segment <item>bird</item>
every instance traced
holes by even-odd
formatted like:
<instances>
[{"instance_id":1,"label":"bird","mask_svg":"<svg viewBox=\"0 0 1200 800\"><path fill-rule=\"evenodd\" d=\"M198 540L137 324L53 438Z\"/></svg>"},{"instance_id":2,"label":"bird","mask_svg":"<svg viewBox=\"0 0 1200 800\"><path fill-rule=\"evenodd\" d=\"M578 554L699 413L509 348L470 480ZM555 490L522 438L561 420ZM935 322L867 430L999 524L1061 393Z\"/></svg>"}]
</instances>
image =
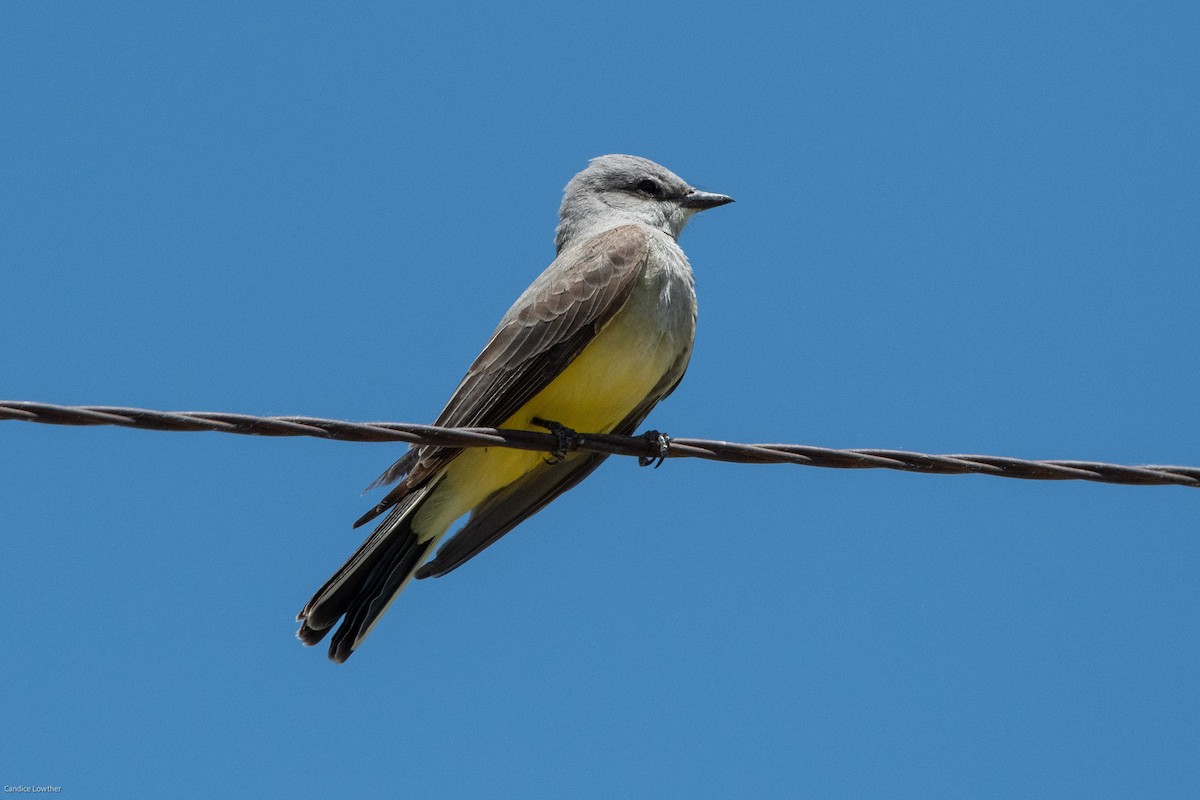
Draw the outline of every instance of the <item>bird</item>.
<instances>
[{"instance_id":1,"label":"bird","mask_svg":"<svg viewBox=\"0 0 1200 800\"><path fill-rule=\"evenodd\" d=\"M692 354L697 315L694 273L676 239L695 213L734 202L728 195L699 190L663 166L645 158L616 154L596 157L565 185L555 236L556 258L513 303L434 423L446 427L489 427L554 432L560 443L554 454L498 447L413 446L368 488L397 484L354 527L382 517L374 531L300 611L298 637L306 646L318 643L341 621L329 644L329 659L345 663L412 578L445 576L594 472L607 455L567 448L574 432L632 434L653 408L679 385ZM456 521L469 514L466 522L435 551ZM665 454L666 438L659 436L660 454Z\"/></svg>"}]
</instances>

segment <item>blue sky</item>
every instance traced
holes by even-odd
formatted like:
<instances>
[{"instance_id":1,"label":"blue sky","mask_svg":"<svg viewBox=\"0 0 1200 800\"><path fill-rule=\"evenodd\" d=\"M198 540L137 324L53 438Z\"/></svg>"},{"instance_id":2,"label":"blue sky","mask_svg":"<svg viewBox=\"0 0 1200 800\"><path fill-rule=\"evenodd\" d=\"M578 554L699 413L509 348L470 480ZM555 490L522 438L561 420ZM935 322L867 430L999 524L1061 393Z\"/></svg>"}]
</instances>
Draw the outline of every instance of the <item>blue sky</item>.
<instances>
[{"instance_id":1,"label":"blue sky","mask_svg":"<svg viewBox=\"0 0 1200 800\"><path fill-rule=\"evenodd\" d=\"M681 237L697 274L701 318L690 373L648 423L679 436L1143 463L1200 464L1200 101L1200 7L1192 3L781 3L742 8L694 4L396 6L129 4L6 4L0 29L0 274L0 398L424 423L435 416L503 311L550 259L560 187L595 154L645 155L738 203L701 215ZM0 423L1 597L9 622L1 658L0 781L88 797L293 796L597 797L1179 797L1200 795L1200 494L1193 490L673 461L655 472L618 459L451 577L413 584L346 666L294 641L294 613L361 539L349 524L374 501L359 491L401 452L401 446L55 427Z\"/></svg>"}]
</instances>

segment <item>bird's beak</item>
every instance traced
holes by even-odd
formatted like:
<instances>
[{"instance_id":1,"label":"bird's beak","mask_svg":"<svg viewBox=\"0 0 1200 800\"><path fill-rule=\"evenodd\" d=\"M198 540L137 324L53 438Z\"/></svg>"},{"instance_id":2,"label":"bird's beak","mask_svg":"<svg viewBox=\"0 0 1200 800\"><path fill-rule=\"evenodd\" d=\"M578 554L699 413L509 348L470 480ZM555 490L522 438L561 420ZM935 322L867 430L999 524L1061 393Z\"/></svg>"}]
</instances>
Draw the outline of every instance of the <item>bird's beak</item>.
<instances>
[{"instance_id":1,"label":"bird's beak","mask_svg":"<svg viewBox=\"0 0 1200 800\"><path fill-rule=\"evenodd\" d=\"M730 203L734 202L734 199L725 195L697 190L691 190L682 200L680 204L682 208L694 209L698 211L713 208Z\"/></svg>"}]
</instances>

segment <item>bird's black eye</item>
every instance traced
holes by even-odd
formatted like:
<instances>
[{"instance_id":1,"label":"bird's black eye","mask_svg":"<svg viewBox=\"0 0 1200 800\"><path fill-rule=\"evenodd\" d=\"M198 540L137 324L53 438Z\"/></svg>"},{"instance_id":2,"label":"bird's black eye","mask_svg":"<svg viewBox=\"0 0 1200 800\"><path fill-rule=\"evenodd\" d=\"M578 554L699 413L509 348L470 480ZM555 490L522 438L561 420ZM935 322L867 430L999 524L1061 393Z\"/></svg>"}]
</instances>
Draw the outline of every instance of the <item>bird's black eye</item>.
<instances>
[{"instance_id":1,"label":"bird's black eye","mask_svg":"<svg viewBox=\"0 0 1200 800\"><path fill-rule=\"evenodd\" d=\"M636 188L641 192L653 197L660 197L662 189L656 181L649 179L643 179L638 183Z\"/></svg>"}]
</instances>

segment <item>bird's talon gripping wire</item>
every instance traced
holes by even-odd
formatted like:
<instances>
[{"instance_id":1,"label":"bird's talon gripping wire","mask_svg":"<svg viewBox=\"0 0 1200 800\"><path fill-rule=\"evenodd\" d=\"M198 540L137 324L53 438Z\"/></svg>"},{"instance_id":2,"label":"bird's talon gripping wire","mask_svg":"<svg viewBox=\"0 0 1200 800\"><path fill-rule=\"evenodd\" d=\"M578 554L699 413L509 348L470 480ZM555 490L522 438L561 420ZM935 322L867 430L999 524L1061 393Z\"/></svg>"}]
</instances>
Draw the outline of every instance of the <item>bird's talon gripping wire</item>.
<instances>
[{"instance_id":1,"label":"bird's talon gripping wire","mask_svg":"<svg viewBox=\"0 0 1200 800\"><path fill-rule=\"evenodd\" d=\"M657 456L638 456L638 465L644 467L653 464L656 470L664 461L668 454L670 439L669 435L660 432L655 430L651 430L644 433L641 437L657 447Z\"/></svg>"},{"instance_id":2,"label":"bird's talon gripping wire","mask_svg":"<svg viewBox=\"0 0 1200 800\"><path fill-rule=\"evenodd\" d=\"M556 465L564 460L568 451L576 449L579 443L580 438L577 432L557 422L534 417L531 421L534 425L545 428L555 435L557 442L556 447L544 461L547 465Z\"/></svg>"}]
</instances>

